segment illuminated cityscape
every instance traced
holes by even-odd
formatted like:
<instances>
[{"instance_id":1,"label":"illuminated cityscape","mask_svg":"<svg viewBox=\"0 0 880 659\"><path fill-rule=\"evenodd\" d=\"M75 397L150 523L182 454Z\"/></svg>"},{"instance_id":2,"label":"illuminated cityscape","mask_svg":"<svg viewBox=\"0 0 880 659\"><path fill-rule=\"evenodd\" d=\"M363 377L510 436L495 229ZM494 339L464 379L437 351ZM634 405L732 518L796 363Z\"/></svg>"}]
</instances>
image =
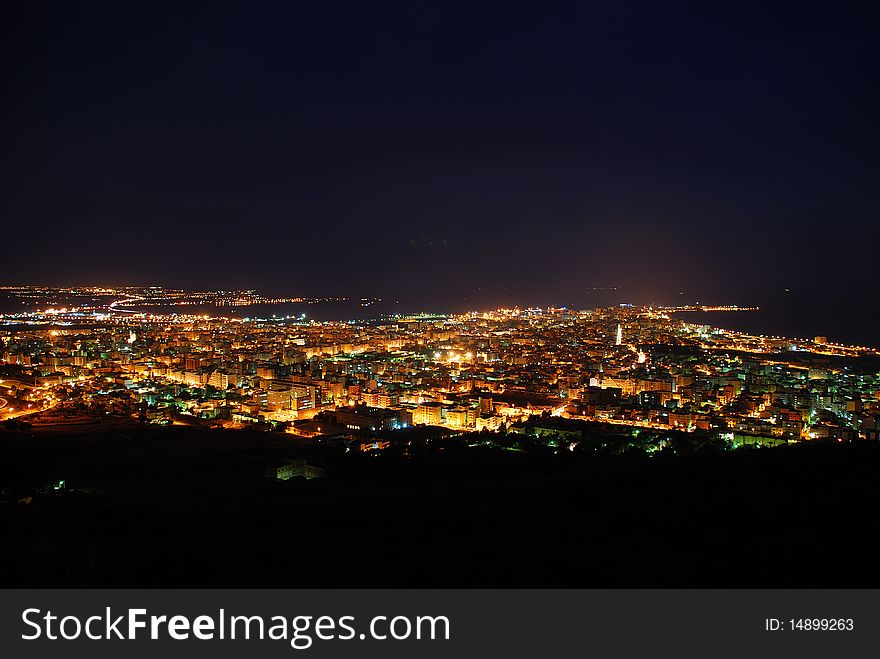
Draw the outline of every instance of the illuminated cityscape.
<instances>
[{"instance_id":1,"label":"illuminated cityscape","mask_svg":"<svg viewBox=\"0 0 880 659\"><path fill-rule=\"evenodd\" d=\"M245 305L244 299L279 307L297 297L273 302L252 291L189 292L156 288L6 288L4 292L40 308L0 315L2 417L9 427L87 429L95 423L187 424L236 429L257 425L288 434L290 443L336 443L351 451L380 452L396 444L411 445L415 436L405 430L429 425L461 437L461 443L500 444L516 441L536 442L556 450L595 451L612 437L619 449L654 453L670 446L670 432L689 433L703 442L720 442L728 448L828 439L840 441L877 440L880 426L880 349L833 344L824 337L801 339L749 335L692 322L698 311L749 312L736 306L647 308L628 305L579 311L562 308L501 309L457 314L394 315L372 320L313 321L302 316L227 317L217 314L170 313L162 307ZM153 312L137 311L147 299Z\"/></svg>"},{"instance_id":2,"label":"illuminated cityscape","mask_svg":"<svg viewBox=\"0 0 880 659\"><path fill-rule=\"evenodd\" d=\"M80 3L12 3L4 16L4 141L0 156L4 236L0 275L0 585L16 588L554 588L858 587L880 583L872 557L880 543L880 330L878 284L880 134L877 130L880 10L871 3L600 3L362 2Z\"/></svg>"}]
</instances>

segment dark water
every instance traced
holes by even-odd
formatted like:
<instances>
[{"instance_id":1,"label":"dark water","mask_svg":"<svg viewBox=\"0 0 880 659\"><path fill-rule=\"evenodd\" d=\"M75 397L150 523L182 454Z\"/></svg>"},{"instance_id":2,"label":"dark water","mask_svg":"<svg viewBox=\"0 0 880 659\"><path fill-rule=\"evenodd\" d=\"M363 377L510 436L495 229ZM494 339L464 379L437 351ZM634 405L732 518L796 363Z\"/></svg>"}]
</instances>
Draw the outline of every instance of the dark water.
<instances>
[{"instance_id":1,"label":"dark water","mask_svg":"<svg viewBox=\"0 0 880 659\"><path fill-rule=\"evenodd\" d=\"M777 335L795 338L811 338L818 335L827 336L830 341L856 345L880 347L880 318L877 295L855 300L839 297L811 295L809 291L785 291L757 296L741 296L733 299L717 296L695 300L681 298L677 295L667 300L651 300L655 304L677 305L698 303L723 305L760 306L760 310L753 312L698 312L675 314L679 318L691 322L758 334ZM392 299L372 301L354 298L347 301L248 306L244 307L191 306L133 307L137 312L163 314L202 314L243 318L299 318L304 314L308 320L379 320L395 314L436 313L459 313L471 310L485 310L518 304L514 299L486 298L467 298L435 304ZM567 304L572 310L613 306L623 303L649 304L636 296L628 297L626 291L614 290L588 293L573 301L556 300L555 304ZM23 311L28 305L0 297L0 312ZM519 302L520 307L549 305L545 300L535 299Z\"/></svg>"},{"instance_id":2,"label":"dark water","mask_svg":"<svg viewBox=\"0 0 880 659\"><path fill-rule=\"evenodd\" d=\"M880 348L880 321L875 300L847 302L824 299L809 299L804 296L786 295L763 300L758 311L750 312L710 312L680 313L675 316L687 321L756 334L776 335L794 338L812 338L816 336L826 336L831 342Z\"/></svg>"},{"instance_id":3,"label":"dark water","mask_svg":"<svg viewBox=\"0 0 880 659\"><path fill-rule=\"evenodd\" d=\"M139 306L129 308L140 313L166 314L175 313L179 314L221 316L239 318L257 318L261 319L282 318L300 318L304 315L306 320L328 321L333 320L378 320L393 314L406 314L439 311L402 305L392 302L363 303L358 301L347 302L291 303L268 305L257 305L233 307L229 306L218 307L213 305L195 306L159 306L155 307Z\"/></svg>"},{"instance_id":4,"label":"dark water","mask_svg":"<svg viewBox=\"0 0 880 659\"><path fill-rule=\"evenodd\" d=\"M242 318L300 317L305 313L306 319L321 320L366 320L379 319L394 314L407 314L427 312L434 313L449 312L445 309L431 308L418 304L404 304L394 300L369 300L351 299L347 301L338 301L314 303L294 303L270 305L230 306L201 305L157 306L138 305L116 308L120 312L127 312L163 315L167 314L220 316ZM46 308L50 305L44 302L35 303L0 294L0 313L28 312ZM58 308L65 307L71 308L83 304L82 300L60 298L52 301L51 306ZM99 302L91 301L99 307L105 306L117 298L108 298Z\"/></svg>"}]
</instances>

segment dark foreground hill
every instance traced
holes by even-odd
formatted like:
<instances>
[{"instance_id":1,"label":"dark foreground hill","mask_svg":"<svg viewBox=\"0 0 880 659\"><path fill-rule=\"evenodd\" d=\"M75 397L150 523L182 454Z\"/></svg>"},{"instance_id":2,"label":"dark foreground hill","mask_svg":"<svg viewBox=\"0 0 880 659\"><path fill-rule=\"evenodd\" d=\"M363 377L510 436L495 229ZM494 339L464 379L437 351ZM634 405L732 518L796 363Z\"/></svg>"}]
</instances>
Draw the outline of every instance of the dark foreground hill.
<instances>
[{"instance_id":1,"label":"dark foreground hill","mask_svg":"<svg viewBox=\"0 0 880 659\"><path fill-rule=\"evenodd\" d=\"M295 447L289 436L176 428L134 428L76 435L0 432L0 529L0 585L7 587L158 587L501 586L621 587L652 586L878 587L880 576L876 555L880 539L880 446L872 444L816 444L737 452L589 460L495 449L445 447L414 456L322 455ZM275 481L264 476L267 464L299 455L327 463L328 479Z\"/></svg>"}]
</instances>

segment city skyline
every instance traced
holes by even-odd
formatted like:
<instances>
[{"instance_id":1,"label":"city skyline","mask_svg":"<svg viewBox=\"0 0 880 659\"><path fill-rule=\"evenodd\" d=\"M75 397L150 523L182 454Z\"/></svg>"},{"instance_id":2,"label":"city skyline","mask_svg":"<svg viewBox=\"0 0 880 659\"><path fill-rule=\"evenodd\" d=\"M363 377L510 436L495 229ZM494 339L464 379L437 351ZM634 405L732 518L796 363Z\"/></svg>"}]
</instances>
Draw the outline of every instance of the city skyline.
<instances>
[{"instance_id":1,"label":"city skyline","mask_svg":"<svg viewBox=\"0 0 880 659\"><path fill-rule=\"evenodd\" d=\"M684 311L695 308L708 312L705 323L757 335L799 338L823 335L840 344L880 347L880 327L866 321L876 312L869 299L849 304L839 299L819 300L810 289L765 292L759 297L726 299L711 295L700 299L683 291L657 299L640 300L624 287L591 287L568 300L557 296L528 298L515 291L502 295L485 294L446 300L425 296L406 298L354 294L310 296L295 294L288 290L276 295L254 289L215 289L193 290L153 285L112 287L102 286L30 286L0 285L0 318L41 318L40 311L51 311L50 318L57 320L61 309L92 314L119 311L126 313L149 313L169 311L238 317L255 316L303 317L315 320L368 320L423 313L451 315L504 308L530 309L535 308L598 309L615 306L629 306ZM731 311L751 313L725 313Z\"/></svg>"},{"instance_id":2,"label":"city skyline","mask_svg":"<svg viewBox=\"0 0 880 659\"><path fill-rule=\"evenodd\" d=\"M721 329L706 321L716 316L759 316L757 307L717 306L498 309L460 314L373 314L373 300L267 299L255 291L173 291L161 289L47 289L13 289L20 309L0 315L0 510L13 526L4 583L25 585L232 586L424 585L503 586L522 583L522 563L532 565L528 583L600 586L799 583L791 565L811 565L821 583L838 583L841 558L873 537L850 493L876 491L876 450L880 445L880 347L849 346L823 335L794 338ZM796 534L817 529L815 516L789 527L776 521L774 502L847 511L848 543L829 531L824 545L801 549ZM364 319L317 320L310 310L342 303L369 313ZM767 555L783 556L787 570L780 571ZM816 572L816 555L835 559Z\"/></svg>"},{"instance_id":3,"label":"city skyline","mask_svg":"<svg viewBox=\"0 0 880 659\"><path fill-rule=\"evenodd\" d=\"M876 585L871 552L880 542L880 307L877 248L880 244L879 3L745 0L734 2L392 0L179 2L48 1L7 3L0 11L0 72L4 81L0 164L0 529L0 585L11 588L293 588L523 589L527 601L490 634L506 639L531 620L589 618L587 609L564 605L534 613L535 588L844 588ZM791 632L853 631L856 612L845 608L785 612ZM738 605L746 634L766 634L783 609ZM651 613L646 637L666 622ZM641 622L622 609L621 626ZM260 618L238 616L250 631Z\"/></svg>"}]
</instances>

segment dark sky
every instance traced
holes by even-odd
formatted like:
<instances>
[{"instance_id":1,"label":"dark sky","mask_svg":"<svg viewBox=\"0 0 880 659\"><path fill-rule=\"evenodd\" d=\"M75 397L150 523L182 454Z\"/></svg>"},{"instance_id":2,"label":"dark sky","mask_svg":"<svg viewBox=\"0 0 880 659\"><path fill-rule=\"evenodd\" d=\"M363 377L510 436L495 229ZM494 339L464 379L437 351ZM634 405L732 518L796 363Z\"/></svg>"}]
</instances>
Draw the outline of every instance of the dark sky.
<instances>
[{"instance_id":1,"label":"dark sky","mask_svg":"<svg viewBox=\"0 0 880 659\"><path fill-rule=\"evenodd\" d=\"M190 287L251 287L292 294L365 294L443 300L477 292L524 303L579 303L588 287L623 286L632 301L663 298L683 291L722 302L788 286L851 299L876 292L880 150L878 83L880 16L875 2L626 2L592 3L294 2L273 3L5 2L2 15L3 135L0 165L4 235L0 271L4 283L154 283Z\"/></svg>"}]
</instances>

